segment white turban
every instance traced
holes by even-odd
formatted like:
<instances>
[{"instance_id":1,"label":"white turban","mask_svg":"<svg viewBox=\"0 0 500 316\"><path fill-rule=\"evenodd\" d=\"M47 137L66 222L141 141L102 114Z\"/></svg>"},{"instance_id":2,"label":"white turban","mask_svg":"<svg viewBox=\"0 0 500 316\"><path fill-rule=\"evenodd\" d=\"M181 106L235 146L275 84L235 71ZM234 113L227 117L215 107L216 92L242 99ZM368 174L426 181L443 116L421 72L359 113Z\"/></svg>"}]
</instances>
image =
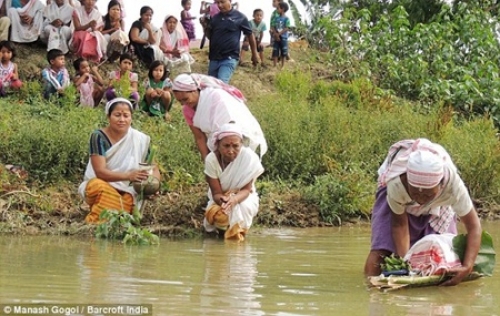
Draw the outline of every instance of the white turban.
<instances>
[{"instance_id":1,"label":"white turban","mask_svg":"<svg viewBox=\"0 0 500 316\"><path fill-rule=\"evenodd\" d=\"M109 111L112 105L116 103L123 103L127 104L130 108L131 112L133 112L133 107L132 103L128 100L124 98L120 97L117 97L107 102L105 108L105 112L106 116L109 116Z\"/></svg>"},{"instance_id":2,"label":"white turban","mask_svg":"<svg viewBox=\"0 0 500 316\"><path fill-rule=\"evenodd\" d=\"M224 124L213 134L212 139L213 146L216 147L217 143L224 138L230 136L237 136L241 139L243 140L243 133L241 129L237 124L233 123L228 123Z\"/></svg>"},{"instance_id":3,"label":"white turban","mask_svg":"<svg viewBox=\"0 0 500 316\"><path fill-rule=\"evenodd\" d=\"M172 90L175 91L187 92L194 91L200 89L199 82L195 81L195 79L194 75L186 74L179 74L174 80L172 84Z\"/></svg>"},{"instance_id":4,"label":"white turban","mask_svg":"<svg viewBox=\"0 0 500 316\"><path fill-rule=\"evenodd\" d=\"M436 187L440 182L444 175L444 160L437 155L427 150L417 150L409 155L407 167L407 180L410 185L417 188L428 189Z\"/></svg>"}]
</instances>

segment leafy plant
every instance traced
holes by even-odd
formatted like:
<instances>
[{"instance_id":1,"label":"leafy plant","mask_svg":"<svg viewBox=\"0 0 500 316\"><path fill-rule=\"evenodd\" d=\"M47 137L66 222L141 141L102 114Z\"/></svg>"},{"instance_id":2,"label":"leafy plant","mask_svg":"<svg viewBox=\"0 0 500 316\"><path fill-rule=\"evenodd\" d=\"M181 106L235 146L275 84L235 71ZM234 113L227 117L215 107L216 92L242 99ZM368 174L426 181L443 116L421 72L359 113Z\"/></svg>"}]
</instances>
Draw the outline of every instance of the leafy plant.
<instances>
[{"instance_id":1,"label":"leafy plant","mask_svg":"<svg viewBox=\"0 0 500 316\"><path fill-rule=\"evenodd\" d=\"M479 273L486 275L491 276L496 262L496 253L493 247L493 241L491 235L487 232L483 230L481 237L481 243L478 255L475 262L473 270ZM454 237L453 242L453 246L454 250L457 254L462 262L463 262L465 251L467 244L467 234L461 234Z\"/></svg>"},{"instance_id":2,"label":"leafy plant","mask_svg":"<svg viewBox=\"0 0 500 316\"><path fill-rule=\"evenodd\" d=\"M135 226L140 224L141 215L137 209L135 209L132 214L123 211L111 210L103 210L98 218L102 221L97 227L96 232L96 237L100 238L115 239L121 240L123 244L144 245L153 245L159 243L159 237L148 230Z\"/></svg>"}]
</instances>

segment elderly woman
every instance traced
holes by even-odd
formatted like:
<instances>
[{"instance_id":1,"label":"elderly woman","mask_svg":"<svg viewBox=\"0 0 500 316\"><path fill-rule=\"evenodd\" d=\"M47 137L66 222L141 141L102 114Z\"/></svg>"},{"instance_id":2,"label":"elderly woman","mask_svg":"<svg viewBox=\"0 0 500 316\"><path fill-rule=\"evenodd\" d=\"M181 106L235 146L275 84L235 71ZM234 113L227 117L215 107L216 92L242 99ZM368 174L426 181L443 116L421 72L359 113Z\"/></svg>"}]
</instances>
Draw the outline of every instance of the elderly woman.
<instances>
[{"instance_id":1,"label":"elderly woman","mask_svg":"<svg viewBox=\"0 0 500 316\"><path fill-rule=\"evenodd\" d=\"M135 181L142 181L148 179L149 173L139 168L139 163L147 161L150 150L150 137L136 130L131 127L133 106L126 98L116 98L107 103L105 109L109 125L92 133L90 139L90 160L87 166L83 182L79 187L79 193L90 206L90 212L86 217L86 223L99 223L99 216L103 209L121 210L131 213L135 205L139 205L141 201L137 201L138 194L130 184ZM152 175L160 180L160 174L158 168L154 167Z\"/></svg>"},{"instance_id":2,"label":"elderly woman","mask_svg":"<svg viewBox=\"0 0 500 316\"><path fill-rule=\"evenodd\" d=\"M107 47L106 51L108 60L113 61L117 59L124 51L124 50L130 42L128 36L124 31L124 21L121 14L122 10L120 2L116 0L111 0L108 4L108 9L107 14L103 17L104 25L101 31L103 35L107 42Z\"/></svg>"},{"instance_id":3,"label":"elderly woman","mask_svg":"<svg viewBox=\"0 0 500 316\"><path fill-rule=\"evenodd\" d=\"M190 73L191 69L190 65L195 61L189 53L189 45L190 41L182 25L178 23L178 19L172 15L167 15L162 26L162 36L160 44L160 48L165 55L165 60L169 65L168 69L174 68L181 73Z\"/></svg>"},{"instance_id":4,"label":"elderly woman","mask_svg":"<svg viewBox=\"0 0 500 316\"><path fill-rule=\"evenodd\" d=\"M29 43L37 41L41 33L43 25L43 13L45 6L40 0L6 0L6 8L8 8L8 16L11 22L11 27L10 40L19 43Z\"/></svg>"},{"instance_id":5,"label":"elderly woman","mask_svg":"<svg viewBox=\"0 0 500 316\"><path fill-rule=\"evenodd\" d=\"M455 273L454 277L444 283L444 285L453 285L457 284L472 271L479 250L482 228L468 192L458 172L449 155L443 147L426 139L400 141L392 146L386 159L379 169L378 187L375 203L372 212L372 228L371 249L365 264L365 275L370 276L380 275L380 264L385 256L395 253L402 257L407 253L410 247L423 237L430 234L457 233L456 216L459 216L467 231L467 244L464 259L460 267L452 269L448 272Z\"/></svg>"},{"instance_id":6,"label":"elderly woman","mask_svg":"<svg viewBox=\"0 0 500 316\"><path fill-rule=\"evenodd\" d=\"M82 5L80 8L76 8L73 13L73 23L74 31L72 39L70 43L71 50L76 56L96 62L99 62L106 53L106 41L100 31L103 29L103 21L102 16L95 6L96 0L82 0Z\"/></svg>"},{"instance_id":7,"label":"elderly woman","mask_svg":"<svg viewBox=\"0 0 500 316\"><path fill-rule=\"evenodd\" d=\"M43 42L47 44L47 51L54 49L60 49L65 55L69 50L68 44L71 38L72 32L70 25L72 21L72 16L74 8L69 2L68 0L54 0L45 7L44 14L45 20L43 29L40 38Z\"/></svg>"},{"instance_id":8,"label":"elderly woman","mask_svg":"<svg viewBox=\"0 0 500 316\"><path fill-rule=\"evenodd\" d=\"M257 215L259 207L259 198L255 186L255 180L263 173L264 169L257 154L249 148L243 145L244 136L242 131L235 123L229 123L221 126L213 135L212 140L215 150L206 157L205 164L205 175L210 188L208 195L209 199L204 220L205 231L211 232L217 229L224 230L224 239L235 239L241 241L251 226L253 218Z\"/></svg>"},{"instance_id":9,"label":"elderly woman","mask_svg":"<svg viewBox=\"0 0 500 316\"><path fill-rule=\"evenodd\" d=\"M209 141L214 132L218 130L220 126L232 121L239 125L249 140L249 147L255 151L258 147L261 158L267 151L267 143L261 128L258 122L247 107L242 93L236 88L227 84L216 78L199 74L181 74L174 79L172 89L176 98L183 106L183 112L185 119L193 134L202 158L204 161L209 152L215 149Z\"/></svg>"},{"instance_id":10,"label":"elderly woman","mask_svg":"<svg viewBox=\"0 0 500 316\"><path fill-rule=\"evenodd\" d=\"M134 22L131 27L129 34L129 36L134 52L141 61L145 63L147 67L155 60L164 61L164 55L159 46L162 35L161 29L157 28L151 24L153 13L153 9L148 6L143 6L140 10L140 19Z\"/></svg>"}]
</instances>

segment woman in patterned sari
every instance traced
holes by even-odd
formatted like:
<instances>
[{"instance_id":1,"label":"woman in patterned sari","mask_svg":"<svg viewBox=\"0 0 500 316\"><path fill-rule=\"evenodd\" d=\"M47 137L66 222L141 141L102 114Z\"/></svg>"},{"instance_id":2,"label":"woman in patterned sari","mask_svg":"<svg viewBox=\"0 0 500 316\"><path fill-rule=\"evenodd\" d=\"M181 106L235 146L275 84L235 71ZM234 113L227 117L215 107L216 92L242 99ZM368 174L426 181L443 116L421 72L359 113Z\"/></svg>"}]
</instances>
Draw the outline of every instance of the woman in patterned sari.
<instances>
[{"instance_id":1,"label":"woman in patterned sari","mask_svg":"<svg viewBox=\"0 0 500 316\"><path fill-rule=\"evenodd\" d=\"M90 206L90 211L85 220L89 223L98 223L100 214L104 209L121 210L131 213L136 205L140 209L140 201L137 200L138 194L130 184L135 181L142 181L148 179L149 172L139 169L139 163L147 161L150 145L150 137L131 127L133 106L126 98L116 98L106 103L105 112L109 120L109 125L92 133L90 139L90 159L84 177L84 181L79 187L79 193ZM153 176L160 179L159 169L155 166L153 170Z\"/></svg>"}]
</instances>

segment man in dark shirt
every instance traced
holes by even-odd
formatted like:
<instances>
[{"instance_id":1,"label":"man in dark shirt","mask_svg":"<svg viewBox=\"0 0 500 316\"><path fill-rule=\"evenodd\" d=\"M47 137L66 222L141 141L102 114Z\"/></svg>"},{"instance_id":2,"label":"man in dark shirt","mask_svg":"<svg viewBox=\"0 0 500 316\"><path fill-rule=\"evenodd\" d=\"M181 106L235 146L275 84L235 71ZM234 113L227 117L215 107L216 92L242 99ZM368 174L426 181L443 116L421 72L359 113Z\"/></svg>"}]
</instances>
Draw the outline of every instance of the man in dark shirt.
<instances>
[{"instance_id":1,"label":"man in dark shirt","mask_svg":"<svg viewBox=\"0 0 500 316\"><path fill-rule=\"evenodd\" d=\"M232 7L231 0L215 0L220 12L211 18L207 28L204 29L206 36L210 39L209 56L210 60L208 74L221 80L228 83L238 63L240 52L240 41L242 32L248 37L252 55L252 61L255 66L258 62L257 55L256 42L254 37L248 20L246 16Z\"/></svg>"}]
</instances>

